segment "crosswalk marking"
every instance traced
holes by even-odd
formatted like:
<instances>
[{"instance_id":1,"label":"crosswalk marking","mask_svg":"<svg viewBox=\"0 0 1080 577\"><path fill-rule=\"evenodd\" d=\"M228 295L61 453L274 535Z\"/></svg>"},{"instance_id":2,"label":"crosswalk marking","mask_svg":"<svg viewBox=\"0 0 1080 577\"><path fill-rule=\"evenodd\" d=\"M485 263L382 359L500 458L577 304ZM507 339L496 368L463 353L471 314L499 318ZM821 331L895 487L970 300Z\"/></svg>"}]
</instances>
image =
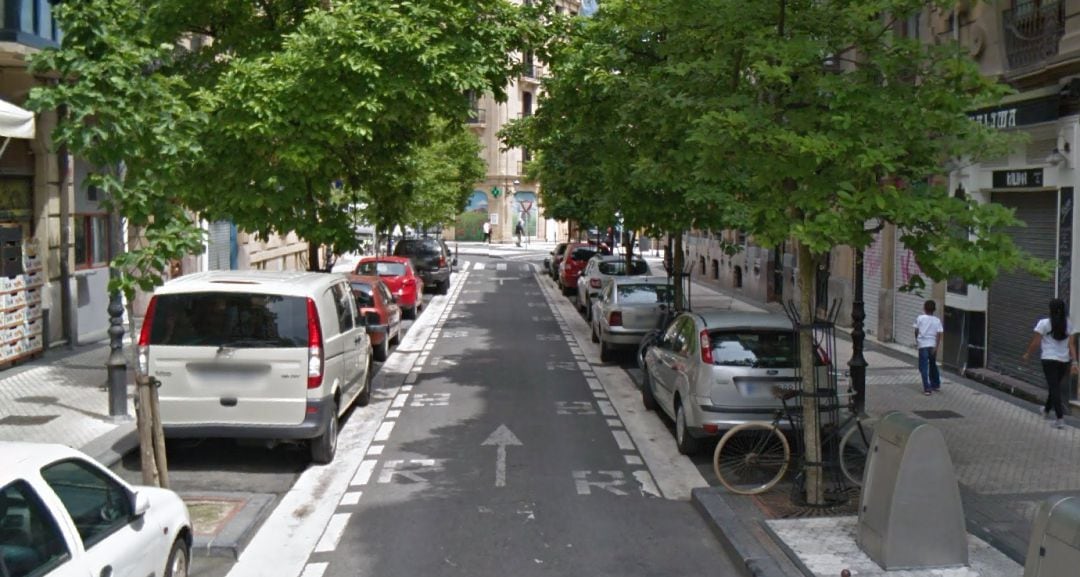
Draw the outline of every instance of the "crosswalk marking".
<instances>
[{"instance_id":1,"label":"crosswalk marking","mask_svg":"<svg viewBox=\"0 0 1080 577\"><path fill-rule=\"evenodd\" d=\"M506 271L507 269L507 264L505 263L498 263L496 266L496 270L499 271Z\"/></svg>"},{"instance_id":2,"label":"crosswalk marking","mask_svg":"<svg viewBox=\"0 0 1080 577\"><path fill-rule=\"evenodd\" d=\"M486 267L485 263L481 262L477 262L473 268L474 271L477 271L484 270Z\"/></svg>"},{"instance_id":3,"label":"crosswalk marking","mask_svg":"<svg viewBox=\"0 0 1080 577\"><path fill-rule=\"evenodd\" d=\"M472 261L464 261L462 265L460 267L460 271L463 272L468 272L469 269L472 263Z\"/></svg>"}]
</instances>

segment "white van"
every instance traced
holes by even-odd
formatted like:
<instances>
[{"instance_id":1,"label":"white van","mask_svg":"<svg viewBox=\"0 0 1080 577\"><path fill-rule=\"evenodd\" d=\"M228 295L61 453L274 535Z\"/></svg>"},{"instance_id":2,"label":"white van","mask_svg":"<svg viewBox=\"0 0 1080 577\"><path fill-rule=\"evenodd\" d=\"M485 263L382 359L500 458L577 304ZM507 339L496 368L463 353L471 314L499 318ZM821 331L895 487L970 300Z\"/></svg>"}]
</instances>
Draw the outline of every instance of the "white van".
<instances>
[{"instance_id":1,"label":"white van","mask_svg":"<svg viewBox=\"0 0 1080 577\"><path fill-rule=\"evenodd\" d=\"M344 275L312 272L216 271L182 276L157 289L147 309L138 344L138 371L159 381L160 413L167 438L218 437L282 440L309 440L313 462L330 463L336 450L338 419L352 404L366 405L370 398L372 355L365 320L358 312L353 294Z\"/></svg>"}]
</instances>

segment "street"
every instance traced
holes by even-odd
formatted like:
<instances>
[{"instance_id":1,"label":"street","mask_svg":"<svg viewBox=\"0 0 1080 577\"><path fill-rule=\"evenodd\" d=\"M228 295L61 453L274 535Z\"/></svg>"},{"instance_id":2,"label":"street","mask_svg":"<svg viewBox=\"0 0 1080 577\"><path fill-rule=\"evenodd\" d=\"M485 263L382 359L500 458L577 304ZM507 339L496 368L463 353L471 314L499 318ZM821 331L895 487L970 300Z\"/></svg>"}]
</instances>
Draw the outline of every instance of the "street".
<instances>
[{"instance_id":1,"label":"street","mask_svg":"<svg viewBox=\"0 0 1080 577\"><path fill-rule=\"evenodd\" d=\"M667 432L639 448L635 441L656 431L634 431L636 419L622 420L609 386L634 387L626 377L612 378L615 366L595 372L578 343L583 323L528 262L465 257L447 297L436 297L380 372L371 406L354 410L342 428L338 457L332 465L307 469L261 528L228 575L411 575L419 572L451 575L640 574L730 573L730 566L711 531L680 490L685 480L670 478L694 469L651 469L650 442L671 441ZM206 559L195 558L193 574L218 574L228 565L213 559L211 573L199 569Z\"/></svg>"}]
</instances>

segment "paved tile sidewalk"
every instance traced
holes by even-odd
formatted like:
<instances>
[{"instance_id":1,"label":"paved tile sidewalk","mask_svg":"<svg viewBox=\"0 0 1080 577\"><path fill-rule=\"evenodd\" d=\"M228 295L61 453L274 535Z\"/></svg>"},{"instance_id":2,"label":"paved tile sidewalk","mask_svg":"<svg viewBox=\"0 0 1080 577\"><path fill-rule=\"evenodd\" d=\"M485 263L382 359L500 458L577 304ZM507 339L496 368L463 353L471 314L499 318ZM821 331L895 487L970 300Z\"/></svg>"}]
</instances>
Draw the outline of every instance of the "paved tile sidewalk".
<instances>
[{"instance_id":1,"label":"paved tile sidewalk","mask_svg":"<svg viewBox=\"0 0 1080 577\"><path fill-rule=\"evenodd\" d=\"M99 459L105 452L101 442L120 438L133 430L134 421L116 421L109 416L108 393L104 387L107 375L105 364L109 351L107 340L70 350L52 349L39 358L0 372L0 440L13 441L56 442L89 452ZM134 415L129 389L129 415Z\"/></svg>"}]
</instances>

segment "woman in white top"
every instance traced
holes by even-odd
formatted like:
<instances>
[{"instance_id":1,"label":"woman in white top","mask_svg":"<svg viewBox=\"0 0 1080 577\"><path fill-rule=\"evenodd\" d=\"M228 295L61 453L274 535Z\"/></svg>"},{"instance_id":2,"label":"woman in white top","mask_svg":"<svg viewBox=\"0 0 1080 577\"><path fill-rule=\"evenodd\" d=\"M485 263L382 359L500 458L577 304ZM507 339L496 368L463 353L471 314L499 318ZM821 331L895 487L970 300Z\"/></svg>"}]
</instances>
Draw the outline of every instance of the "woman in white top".
<instances>
[{"instance_id":1,"label":"woman in white top","mask_svg":"<svg viewBox=\"0 0 1080 577\"><path fill-rule=\"evenodd\" d=\"M1072 373L1077 371L1077 354L1075 342L1070 338L1073 332L1072 326L1068 319L1065 303L1060 299L1052 299L1049 304L1050 317L1041 319L1035 326L1033 336L1022 358L1024 362L1028 361L1035 348L1041 345L1041 360L1048 388L1048 398L1041 413L1048 419L1052 408L1056 416L1055 428L1064 428L1064 397L1070 374L1070 364Z\"/></svg>"}]
</instances>

